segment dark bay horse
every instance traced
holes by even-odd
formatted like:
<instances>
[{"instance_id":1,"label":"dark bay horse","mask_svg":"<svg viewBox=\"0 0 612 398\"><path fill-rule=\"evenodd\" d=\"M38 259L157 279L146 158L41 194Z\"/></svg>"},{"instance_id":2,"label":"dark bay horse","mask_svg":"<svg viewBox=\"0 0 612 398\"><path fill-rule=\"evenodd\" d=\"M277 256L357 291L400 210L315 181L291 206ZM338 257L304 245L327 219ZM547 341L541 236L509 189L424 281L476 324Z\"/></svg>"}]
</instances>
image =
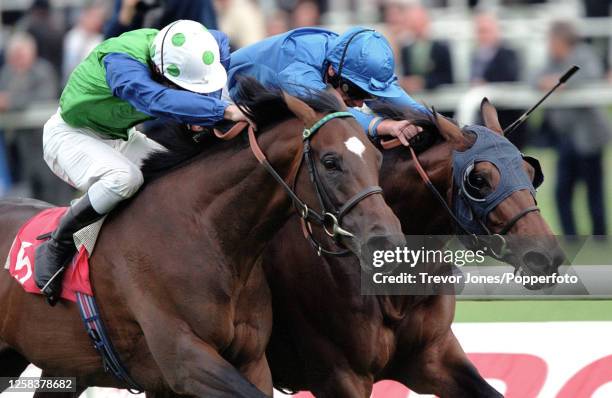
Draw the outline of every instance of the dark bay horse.
<instances>
[{"instance_id":1,"label":"dark bay horse","mask_svg":"<svg viewBox=\"0 0 612 398\"><path fill-rule=\"evenodd\" d=\"M136 198L112 213L106 220L91 258L91 278L103 319L119 356L132 377L148 392L161 395L168 393L202 397L258 397L272 394L272 382L265 352L272 321L269 290L258 259L267 244L292 213L291 202L282 187L257 162L246 141L234 141L194 147L191 137L185 137L190 145L182 149L178 142L168 152L154 156L145 169L146 185ZM260 147L285 182L295 181L295 191L313 210L318 208L314 189L324 190L331 205L337 208L348 202L354 205L339 222L351 234L338 237L341 243L359 256L362 244L373 237L390 236L387 245L402 244L400 224L381 196L374 194L355 199L355 194L378 184L381 153L363 137L358 124L350 118L326 118L315 136L306 137L318 186L314 187L302 162L303 145L301 131L341 108L334 98L325 94L316 95L305 101L265 90L252 80L242 84L249 116L258 122ZM0 368L5 376L18 376L29 361L43 369L46 376L75 376L77 380L79 393L88 386L122 386L104 371L100 360L84 330L74 303L62 301L54 309L47 306L42 296L29 294L6 271L0 273ZM5 200L0 203L0 257L6 257L17 230L25 221L49 205L31 200Z\"/></svg>"},{"instance_id":2,"label":"dark bay horse","mask_svg":"<svg viewBox=\"0 0 612 398\"><path fill-rule=\"evenodd\" d=\"M454 317L455 299L454 295L420 296L383 296L361 295L360 276L352 258L316 257L299 238L301 234L296 218L278 233L284 240L275 240L264 254L264 267L273 297L274 321L272 337L267 351L276 388L296 391L308 390L318 397L349 398L368 398L375 381L392 378L419 393L432 394L441 397L500 397L499 393L486 382L470 362L450 328ZM409 235L437 234L450 235L456 234L452 219L424 184L407 149L401 147L384 152L381 180L386 199L402 223L403 231ZM449 205L453 200L452 160L455 151L462 151L474 144L474 137L440 116L432 122L421 115L410 115L404 119L420 118L426 134L433 133L442 139L418 156L420 161L434 185L445 197ZM519 266L529 262L532 252L552 260L540 265L548 273L554 272L563 260L563 254L545 221L537 211L526 213L511 226L509 234L544 237L530 246L515 248L514 258L508 260ZM491 231L498 232L520 212L534 205L534 199L528 190L519 190L511 194L490 213L486 222ZM483 179L479 189L494 191L500 180L500 171L489 162L478 162L472 172ZM483 102L482 112L490 134L502 134L495 109L487 102ZM535 169L525 160L520 165L533 181Z\"/></svg>"}]
</instances>

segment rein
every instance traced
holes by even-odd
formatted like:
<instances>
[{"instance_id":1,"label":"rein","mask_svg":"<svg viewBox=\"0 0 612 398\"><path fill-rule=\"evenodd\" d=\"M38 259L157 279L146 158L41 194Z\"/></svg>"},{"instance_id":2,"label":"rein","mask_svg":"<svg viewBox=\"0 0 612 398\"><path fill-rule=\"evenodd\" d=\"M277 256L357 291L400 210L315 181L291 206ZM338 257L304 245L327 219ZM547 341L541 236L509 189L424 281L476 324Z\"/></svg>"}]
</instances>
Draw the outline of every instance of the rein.
<instances>
[{"instance_id":1,"label":"rein","mask_svg":"<svg viewBox=\"0 0 612 398\"><path fill-rule=\"evenodd\" d=\"M467 202L473 215L486 233L487 235L477 235L467 230L456 216L442 195L431 181L428 175L422 166L415 151L412 146L408 146L417 171L422 180L427 187L454 222L455 226L460 230L461 234L469 239L468 244L474 247L482 249L487 255L498 260L502 260L507 257L510 253L507 247L507 243L504 237L518 221L531 212L540 211L540 209L536 206L527 207L511 218L502 228L498 233L493 233L485 224L481 219L475 216L469 200ZM381 145L383 149L387 150L395 148L402 145L398 139L386 140L388 141L381 140Z\"/></svg>"},{"instance_id":2,"label":"rein","mask_svg":"<svg viewBox=\"0 0 612 398\"><path fill-rule=\"evenodd\" d=\"M309 128L305 128L302 133L303 147L303 153L291 186L290 187L269 162L258 143L253 126L248 126L248 135L250 148L257 160L285 191L291 199L297 213L300 217L304 236L316 250L318 255L325 254L340 256L351 254L347 248L339 251L326 250L312 235L311 222L321 226L327 235L331 237L339 245L340 236L353 237L355 236L341 226L342 219L359 203L366 198L375 194L382 194L382 188L378 186L367 187L354 195L339 208L335 206L320 177L313 158L311 148L311 141L315 134L328 122L337 118L355 117L350 113L346 112L337 112L326 115ZM321 209L320 213L310 208L296 193L295 184L303 163L306 163L311 181L314 187ZM240 134L246 126L246 122L239 122L227 132L223 133L215 129L214 133L219 139L229 140Z\"/></svg>"}]
</instances>

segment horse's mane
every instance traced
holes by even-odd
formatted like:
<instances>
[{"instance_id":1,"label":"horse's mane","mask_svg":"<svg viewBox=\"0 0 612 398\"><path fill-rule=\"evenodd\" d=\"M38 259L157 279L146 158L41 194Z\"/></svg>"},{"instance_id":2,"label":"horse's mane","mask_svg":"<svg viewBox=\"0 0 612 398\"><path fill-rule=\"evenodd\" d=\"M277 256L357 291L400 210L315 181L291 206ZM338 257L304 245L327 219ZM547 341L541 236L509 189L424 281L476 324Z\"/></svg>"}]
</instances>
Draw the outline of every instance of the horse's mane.
<instances>
[{"instance_id":1,"label":"horse's mane","mask_svg":"<svg viewBox=\"0 0 612 398\"><path fill-rule=\"evenodd\" d=\"M183 124L175 123L157 123L150 129L148 134L165 147L167 151L154 153L144 160L141 170L146 181L153 180L168 171L188 164L208 149L219 145L218 140L210 133L201 134L202 139L197 142L193 140L194 135ZM279 123L295 117L286 104L281 90L277 88L267 88L263 86L254 79L249 77L240 77L238 81L236 103L249 119L254 122L260 132L267 130ZM328 93L304 89L300 91L305 93L299 98L319 113L328 113L338 111L342 107L336 98ZM236 138L231 144L236 148L242 148L246 143Z\"/></svg>"},{"instance_id":2,"label":"horse's mane","mask_svg":"<svg viewBox=\"0 0 612 398\"><path fill-rule=\"evenodd\" d=\"M147 136L151 137L166 148L168 150L161 152L153 152L144 160L141 168L145 181L150 181L179 166L186 165L188 161L192 160L205 149L207 143L211 142L210 137L197 143L193 138L193 133L188 130L185 125L171 122L157 123L150 126L147 131Z\"/></svg>"},{"instance_id":3,"label":"horse's mane","mask_svg":"<svg viewBox=\"0 0 612 398\"><path fill-rule=\"evenodd\" d=\"M435 124L432 113L423 111L419 109L399 106L386 102L381 101L372 105L372 110L377 114L385 118L396 120L412 120L420 125L422 124L427 125L431 124L435 126Z\"/></svg>"},{"instance_id":4,"label":"horse's mane","mask_svg":"<svg viewBox=\"0 0 612 398\"><path fill-rule=\"evenodd\" d=\"M263 87L256 79L245 77L240 77L236 96L236 103L247 116L257 127L260 131L268 129L277 124L295 116L289 109L283 97L283 93L278 87ZM295 86L300 93L299 98L318 113L326 114L338 111L342 108L338 100L334 95L324 91L317 91L300 86Z\"/></svg>"}]
</instances>

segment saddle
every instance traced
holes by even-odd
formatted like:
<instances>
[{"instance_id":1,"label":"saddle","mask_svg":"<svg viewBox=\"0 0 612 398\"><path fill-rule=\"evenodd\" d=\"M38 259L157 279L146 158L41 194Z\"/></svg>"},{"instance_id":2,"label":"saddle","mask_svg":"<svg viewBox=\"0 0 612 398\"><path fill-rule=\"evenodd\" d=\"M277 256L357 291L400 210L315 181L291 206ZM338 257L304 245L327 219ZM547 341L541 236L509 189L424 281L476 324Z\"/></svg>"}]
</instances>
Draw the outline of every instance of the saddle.
<instances>
[{"instance_id":1,"label":"saddle","mask_svg":"<svg viewBox=\"0 0 612 398\"><path fill-rule=\"evenodd\" d=\"M75 244L78 249L77 253L65 270L62 285L61 298L77 303L80 314L84 324L85 331L90 337L95 349L99 352L104 370L112 375L124 384L131 391L137 393L142 391L140 385L132 379L115 350L103 324L90 281L89 272L89 257L93 250L94 244L101 227L103 219L74 234ZM42 294L34 282L35 252L37 247L45 241L38 238L48 232L56 229L63 215L68 211L68 207L55 207L43 210L27 221L19 230L12 244L5 266L8 271L22 286L27 293Z\"/></svg>"},{"instance_id":2,"label":"saddle","mask_svg":"<svg viewBox=\"0 0 612 398\"><path fill-rule=\"evenodd\" d=\"M66 207L57 207L44 210L26 222L19 230L12 244L5 266L11 275L21 284L25 291L32 293L41 294L34 281L35 253L37 247L45 241L37 238L42 234L57 228L61 218L69 208ZM95 223L99 226L90 226L81 235L82 241L75 238L75 244L78 249L77 253L66 270L61 297L67 300L76 302L76 292L93 295L89 277L89 253L93 252L93 247L100 223Z\"/></svg>"}]
</instances>

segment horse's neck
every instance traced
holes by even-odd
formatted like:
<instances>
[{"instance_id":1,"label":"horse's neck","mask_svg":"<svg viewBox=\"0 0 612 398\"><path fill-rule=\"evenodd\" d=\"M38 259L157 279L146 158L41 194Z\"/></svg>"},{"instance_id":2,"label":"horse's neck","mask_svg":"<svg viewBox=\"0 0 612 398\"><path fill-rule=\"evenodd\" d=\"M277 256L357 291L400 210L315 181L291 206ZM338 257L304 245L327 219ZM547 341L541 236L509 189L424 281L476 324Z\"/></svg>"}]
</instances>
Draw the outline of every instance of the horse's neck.
<instances>
[{"instance_id":1,"label":"horse's neck","mask_svg":"<svg viewBox=\"0 0 612 398\"><path fill-rule=\"evenodd\" d=\"M404 233L408 235L426 235L431 234L452 235L454 232L451 218L437 201L430 190L420 176L413 161L407 161L408 152L405 148L385 153L381 179L388 203L400 220ZM452 148L450 143L442 142L420 155L418 159L432 182L450 206L449 198L452 186ZM399 322L407 315L409 311L423 301L427 300L427 296L389 296L381 295L376 297L383 317L392 323Z\"/></svg>"},{"instance_id":2,"label":"horse's neck","mask_svg":"<svg viewBox=\"0 0 612 398\"><path fill-rule=\"evenodd\" d=\"M252 263L277 230L286 220L289 214L290 202L282 189L256 160L249 146L239 150L231 148L213 151L188 165L158 180L152 189L158 198L167 198L163 207L180 207L175 223L182 223L190 239L200 239L212 248L213 254L224 259L226 263L238 267ZM289 122L283 123L258 137L258 142L271 163L282 177L287 178L294 168L299 151L300 140L298 128Z\"/></svg>"},{"instance_id":3,"label":"horse's neck","mask_svg":"<svg viewBox=\"0 0 612 398\"><path fill-rule=\"evenodd\" d=\"M398 217L402 225L402 230L408 235L441 234L451 235L453 231L451 218L437 201L418 173L414 162L405 159L410 156L407 150L401 148L384 153L383 169L381 175L381 181L388 203ZM442 142L420 155L419 160L434 185L451 206L449 201L452 182L452 149L450 143Z\"/></svg>"}]
</instances>

